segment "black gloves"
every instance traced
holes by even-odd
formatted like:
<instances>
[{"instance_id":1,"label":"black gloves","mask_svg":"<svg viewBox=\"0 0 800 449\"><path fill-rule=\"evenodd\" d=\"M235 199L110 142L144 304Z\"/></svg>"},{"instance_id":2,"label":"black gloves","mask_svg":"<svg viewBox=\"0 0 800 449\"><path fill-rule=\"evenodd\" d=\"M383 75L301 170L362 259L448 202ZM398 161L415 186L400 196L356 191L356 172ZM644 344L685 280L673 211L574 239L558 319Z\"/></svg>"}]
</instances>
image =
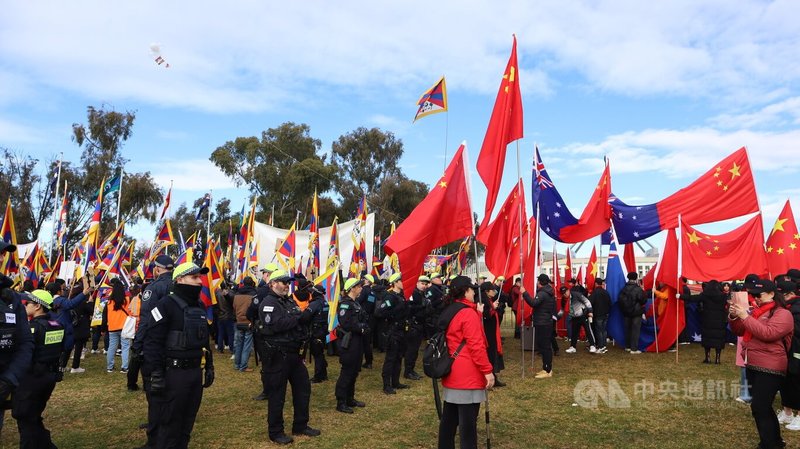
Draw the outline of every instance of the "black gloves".
<instances>
[{"instance_id":1,"label":"black gloves","mask_svg":"<svg viewBox=\"0 0 800 449\"><path fill-rule=\"evenodd\" d=\"M162 394L166 387L166 382L165 377L163 371L153 371L150 378L150 390L151 394L158 395Z\"/></svg>"},{"instance_id":2,"label":"black gloves","mask_svg":"<svg viewBox=\"0 0 800 449\"><path fill-rule=\"evenodd\" d=\"M371 330L368 324L362 324L361 327L361 332L363 335L367 335L369 334Z\"/></svg>"},{"instance_id":3,"label":"black gloves","mask_svg":"<svg viewBox=\"0 0 800 449\"><path fill-rule=\"evenodd\" d=\"M213 366L210 367L206 365L204 379L203 388L207 388L211 386L213 383L215 379L215 374Z\"/></svg>"}]
</instances>

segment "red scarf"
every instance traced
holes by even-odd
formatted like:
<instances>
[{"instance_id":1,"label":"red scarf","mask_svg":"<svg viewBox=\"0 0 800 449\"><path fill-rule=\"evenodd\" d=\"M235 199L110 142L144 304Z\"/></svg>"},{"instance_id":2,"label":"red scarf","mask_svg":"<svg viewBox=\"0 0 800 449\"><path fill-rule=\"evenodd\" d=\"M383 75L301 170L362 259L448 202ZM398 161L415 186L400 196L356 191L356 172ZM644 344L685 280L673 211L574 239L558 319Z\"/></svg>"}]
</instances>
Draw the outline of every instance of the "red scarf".
<instances>
[{"instance_id":1,"label":"red scarf","mask_svg":"<svg viewBox=\"0 0 800 449\"><path fill-rule=\"evenodd\" d=\"M757 320L763 315L773 309L777 304L773 301L761 306L757 308L752 312L751 317L752 318ZM745 330L743 338L744 342L749 342L752 338L752 334L749 330Z\"/></svg>"}]
</instances>

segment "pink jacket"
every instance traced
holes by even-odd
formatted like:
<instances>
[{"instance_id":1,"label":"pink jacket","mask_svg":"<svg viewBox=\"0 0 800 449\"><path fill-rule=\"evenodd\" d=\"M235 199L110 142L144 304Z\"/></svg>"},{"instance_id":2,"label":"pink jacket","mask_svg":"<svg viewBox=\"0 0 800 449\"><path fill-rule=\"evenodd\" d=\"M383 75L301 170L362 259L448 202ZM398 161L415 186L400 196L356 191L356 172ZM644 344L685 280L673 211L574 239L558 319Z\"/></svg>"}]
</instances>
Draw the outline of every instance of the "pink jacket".
<instances>
[{"instance_id":1,"label":"pink jacket","mask_svg":"<svg viewBox=\"0 0 800 449\"><path fill-rule=\"evenodd\" d=\"M747 367L756 367L785 374L787 367L787 350L790 346L794 326L794 322L791 312L777 306L771 318L769 312L756 319L750 316L743 319L729 320L733 332L741 337L747 329L752 334L752 338L748 343L742 339L741 345Z\"/></svg>"},{"instance_id":2,"label":"pink jacket","mask_svg":"<svg viewBox=\"0 0 800 449\"><path fill-rule=\"evenodd\" d=\"M486 385L485 375L493 372L493 368L489 361L487 351L487 344L481 316L477 311L474 303L462 299L457 301L468 306L460 311L454 316L448 327L446 335L448 350L454 353L462 341L466 339L466 343L454 361L450 373L442 379L442 383L445 387L455 389L484 389Z\"/></svg>"}]
</instances>

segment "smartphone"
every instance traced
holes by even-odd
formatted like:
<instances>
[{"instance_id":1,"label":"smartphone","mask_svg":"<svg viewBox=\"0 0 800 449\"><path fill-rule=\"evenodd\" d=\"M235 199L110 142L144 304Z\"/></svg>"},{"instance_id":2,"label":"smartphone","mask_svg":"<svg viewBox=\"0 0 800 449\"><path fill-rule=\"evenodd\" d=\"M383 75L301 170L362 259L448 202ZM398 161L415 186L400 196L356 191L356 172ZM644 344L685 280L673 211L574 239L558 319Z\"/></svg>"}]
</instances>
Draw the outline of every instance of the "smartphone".
<instances>
[{"instance_id":1,"label":"smartphone","mask_svg":"<svg viewBox=\"0 0 800 449\"><path fill-rule=\"evenodd\" d=\"M745 310L749 308L748 293L745 291L738 292L731 292L731 303L736 304L741 308L745 309Z\"/></svg>"}]
</instances>

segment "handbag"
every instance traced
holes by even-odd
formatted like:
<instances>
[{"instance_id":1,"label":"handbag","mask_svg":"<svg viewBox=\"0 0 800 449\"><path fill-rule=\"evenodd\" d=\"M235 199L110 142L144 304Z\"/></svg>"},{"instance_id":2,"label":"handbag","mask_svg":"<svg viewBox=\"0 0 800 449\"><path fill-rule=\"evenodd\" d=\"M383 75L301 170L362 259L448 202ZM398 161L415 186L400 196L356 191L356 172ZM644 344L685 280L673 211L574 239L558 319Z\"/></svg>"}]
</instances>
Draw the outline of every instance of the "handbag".
<instances>
[{"instance_id":1,"label":"handbag","mask_svg":"<svg viewBox=\"0 0 800 449\"><path fill-rule=\"evenodd\" d=\"M128 339L134 339L136 332L137 317L131 316L123 307L123 310L127 315L121 331L121 338Z\"/></svg>"}]
</instances>

